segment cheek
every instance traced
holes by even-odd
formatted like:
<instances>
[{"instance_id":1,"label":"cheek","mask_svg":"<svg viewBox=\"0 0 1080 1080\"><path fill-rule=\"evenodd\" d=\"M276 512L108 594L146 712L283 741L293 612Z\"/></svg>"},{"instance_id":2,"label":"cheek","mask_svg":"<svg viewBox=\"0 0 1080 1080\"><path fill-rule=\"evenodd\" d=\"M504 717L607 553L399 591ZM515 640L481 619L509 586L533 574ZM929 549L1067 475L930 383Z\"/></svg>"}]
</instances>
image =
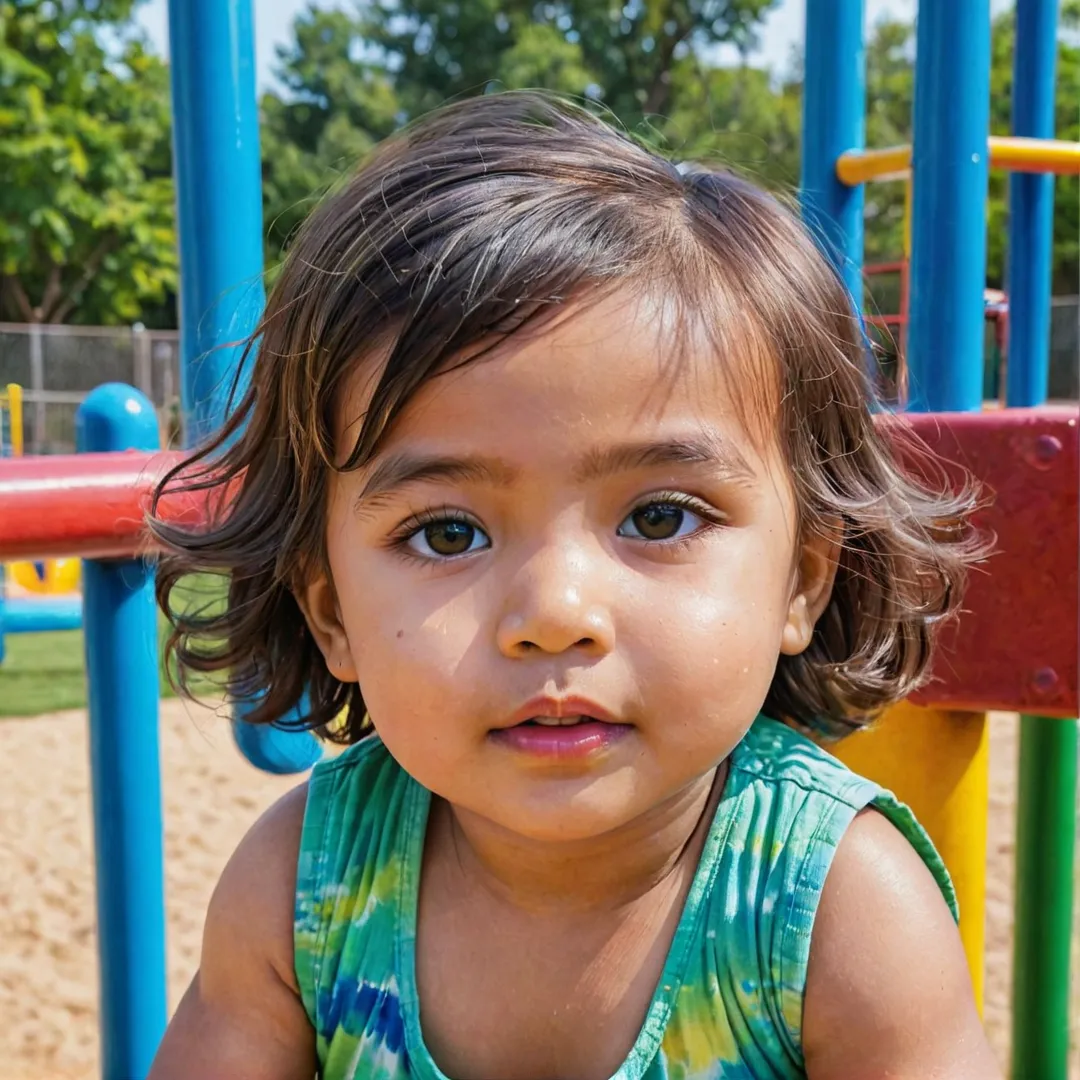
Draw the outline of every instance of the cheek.
<instances>
[{"instance_id":1,"label":"cheek","mask_svg":"<svg viewBox=\"0 0 1080 1080\"><path fill-rule=\"evenodd\" d=\"M692 715L695 703L704 715L716 717L755 713L766 696L774 674L790 599L790 582L786 571L791 552L769 551L760 538L745 543L741 552L733 542L720 558L710 560L697 580L669 581L653 593L652 613L628 611L630 631L636 642L634 666L644 677L644 685L659 685Z\"/></svg>"},{"instance_id":2,"label":"cheek","mask_svg":"<svg viewBox=\"0 0 1080 1080\"><path fill-rule=\"evenodd\" d=\"M384 551L344 543L330 546L329 558L343 624L368 709L377 724L381 718L415 715L418 719L446 716L448 703L460 702L470 683L469 672L477 652L482 621L470 594L449 580L424 582L424 587L417 587L417 575L425 571Z\"/></svg>"}]
</instances>

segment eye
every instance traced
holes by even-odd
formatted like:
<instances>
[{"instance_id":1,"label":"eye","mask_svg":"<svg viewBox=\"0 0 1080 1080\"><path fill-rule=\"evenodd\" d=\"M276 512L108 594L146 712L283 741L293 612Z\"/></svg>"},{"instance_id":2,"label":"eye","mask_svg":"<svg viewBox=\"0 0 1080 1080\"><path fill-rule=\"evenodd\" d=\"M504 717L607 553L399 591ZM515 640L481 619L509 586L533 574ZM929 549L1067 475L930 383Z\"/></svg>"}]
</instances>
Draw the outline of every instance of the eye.
<instances>
[{"instance_id":1,"label":"eye","mask_svg":"<svg viewBox=\"0 0 1080 1080\"><path fill-rule=\"evenodd\" d=\"M703 517L687 508L671 502L653 501L638 507L619 525L618 536L655 541L682 539L695 533L708 524Z\"/></svg>"},{"instance_id":2,"label":"eye","mask_svg":"<svg viewBox=\"0 0 1080 1080\"><path fill-rule=\"evenodd\" d=\"M459 556L491 547L490 540L482 530L467 521L452 519L444 519L429 522L411 534L405 542L406 546L415 553L428 558L446 558Z\"/></svg>"}]
</instances>

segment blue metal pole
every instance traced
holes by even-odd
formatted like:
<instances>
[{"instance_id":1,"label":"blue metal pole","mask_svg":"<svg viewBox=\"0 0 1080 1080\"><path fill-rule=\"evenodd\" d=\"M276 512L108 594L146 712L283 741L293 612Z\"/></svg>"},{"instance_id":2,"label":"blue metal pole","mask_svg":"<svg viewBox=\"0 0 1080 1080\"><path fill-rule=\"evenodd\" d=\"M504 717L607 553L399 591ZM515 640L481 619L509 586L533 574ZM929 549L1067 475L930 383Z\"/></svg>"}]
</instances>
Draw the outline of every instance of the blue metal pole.
<instances>
[{"instance_id":1,"label":"blue metal pole","mask_svg":"<svg viewBox=\"0 0 1080 1080\"><path fill-rule=\"evenodd\" d=\"M100 967L102 1071L103 1080L124 1080L146 1076L166 1025L166 963L158 713L159 689L158 640L152 566L141 559L84 562L84 613ZM152 403L140 391L118 384L104 384L93 391L80 406L76 419L77 449L82 452L158 449L158 422Z\"/></svg>"},{"instance_id":2,"label":"blue metal pole","mask_svg":"<svg viewBox=\"0 0 1080 1080\"><path fill-rule=\"evenodd\" d=\"M6 601L1 616L4 632L11 634L71 630L82 628L82 601L77 597L44 597L36 600L16 599Z\"/></svg>"},{"instance_id":3,"label":"blue metal pole","mask_svg":"<svg viewBox=\"0 0 1080 1080\"><path fill-rule=\"evenodd\" d=\"M804 219L842 274L856 309L861 311L863 298L862 270L864 186L848 187L840 182L836 173L837 160L843 152L865 147L865 101L864 0L806 0L806 14L800 200Z\"/></svg>"},{"instance_id":4,"label":"blue metal pole","mask_svg":"<svg viewBox=\"0 0 1080 1080\"><path fill-rule=\"evenodd\" d=\"M198 444L214 432L225 418L230 384L240 362L243 340L254 330L263 307L262 191L254 64L252 0L171 0L169 7L170 60L181 284L181 390L189 444Z\"/></svg>"},{"instance_id":5,"label":"blue metal pole","mask_svg":"<svg viewBox=\"0 0 1080 1080\"><path fill-rule=\"evenodd\" d=\"M1012 173L1009 184L1008 288L1009 312L1006 399L1009 406L1031 407L1045 403L1048 385L1054 180L1053 174ZM1013 69L1013 134L1046 139L1054 138L1057 0L1020 0L1016 12L1016 35Z\"/></svg>"},{"instance_id":6,"label":"blue metal pole","mask_svg":"<svg viewBox=\"0 0 1080 1080\"><path fill-rule=\"evenodd\" d=\"M181 282L181 383L188 444L203 442L222 424L230 406L230 393L241 364L245 339L254 331L263 307L262 195L251 0L169 0L170 57ZM244 702L238 702L234 733L238 747L253 764L272 773L304 772L322 755L312 735L243 726ZM237 396L243 393L248 376L242 371L236 382Z\"/></svg>"},{"instance_id":7,"label":"blue metal pole","mask_svg":"<svg viewBox=\"0 0 1080 1080\"><path fill-rule=\"evenodd\" d=\"M918 13L914 111L911 285L908 340L909 408L919 411L970 411L982 408L983 346L990 77L990 14L988 0L920 0Z\"/></svg>"}]
</instances>

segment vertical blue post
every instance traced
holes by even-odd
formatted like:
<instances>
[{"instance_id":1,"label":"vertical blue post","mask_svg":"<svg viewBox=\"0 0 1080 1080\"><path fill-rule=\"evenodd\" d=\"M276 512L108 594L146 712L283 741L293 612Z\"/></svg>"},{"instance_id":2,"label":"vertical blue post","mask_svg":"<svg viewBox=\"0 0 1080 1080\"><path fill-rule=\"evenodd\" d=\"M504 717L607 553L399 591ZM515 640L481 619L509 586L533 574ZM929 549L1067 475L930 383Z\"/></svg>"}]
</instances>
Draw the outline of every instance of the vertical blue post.
<instances>
[{"instance_id":1,"label":"vertical blue post","mask_svg":"<svg viewBox=\"0 0 1080 1080\"><path fill-rule=\"evenodd\" d=\"M1035 406L1045 403L1048 385L1054 178L1052 174L1012 173L1009 184L1008 289L1009 310L1007 384L1006 399L1009 406ZM1019 0L1016 11L1016 35L1013 68L1013 135L1048 139L1054 138L1057 0Z\"/></svg>"},{"instance_id":2,"label":"vertical blue post","mask_svg":"<svg viewBox=\"0 0 1080 1080\"><path fill-rule=\"evenodd\" d=\"M800 198L803 217L842 274L857 311L862 309L863 218L864 186L849 187L840 182L835 169L840 154L865 147L865 103L864 0L807 0L806 11Z\"/></svg>"},{"instance_id":3,"label":"vertical blue post","mask_svg":"<svg viewBox=\"0 0 1080 1080\"><path fill-rule=\"evenodd\" d=\"M910 407L918 411L970 411L982 408L983 346L990 77L990 14L988 0L919 0L914 105L912 244L908 347Z\"/></svg>"},{"instance_id":4,"label":"vertical blue post","mask_svg":"<svg viewBox=\"0 0 1080 1080\"><path fill-rule=\"evenodd\" d=\"M1070 999L1070 951L1074 897L1073 869L1076 835L1078 721L1029 715L1021 717L1013 987L1012 1075L1040 1080L1064 1076L1068 1071ZM1054 176L1016 173L1010 179L1008 268L1009 330L1006 399L1008 406L1038 406L1046 400L1048 383ZM1048 139L1054 136L1057 0L1018 0L1013 77L1013 134Z\"/></svg>"},{"instance_id":5,"label":"vertical blue post","mask_svg":"<svg viewBox=\"0 0 1080 1080\"><path fill-rule=\"evenodd\" d=\"M181 391L189 444L200 443L224 421L229 387L241 359L241 342L254 330L263 307L262 191L254 63L252 0L169 0L170 61L181 285Z\"/></svg>"},{"instance_id":6,"label":"vertical blue post","mask_svg":"<svg viewBox=\"0 0 1080 1080\"><path fill-rule=\"evenodd\" d=\"M169 0L170 58L181 283L181 384L188 445L204 441L223 423L230 403L229 394L241 363L244 340L254 331L263 307L262 191L254 58L252 0ZM250 761L269 772L284 773L303 771L320 758L319 746L312 736L243 725L239 718L233 726L237 744ZM242 394L247 380L242 376L235 387ZM237 712L242 716L245 703L238 703Z\"/></svg>"},{"instance_id":7,"label":"vertical blue post","mask_svg":"<svg viewBox=\"0 0 1080 1080\"><path fill-rule=\"evenodd\" d=\"M166 964L158 714L159 688L158 641L152 567L142 559L86 560L83 571L84 615L100 967L102 1072L103 1080L125 1080L146 1076L166 1024ZM152 403L140 391L118 384L104 384L92 392L79 407L76 419L77 448L81 452L157 449L159 445L158 422Z\"/></svg>"}]
</instances>

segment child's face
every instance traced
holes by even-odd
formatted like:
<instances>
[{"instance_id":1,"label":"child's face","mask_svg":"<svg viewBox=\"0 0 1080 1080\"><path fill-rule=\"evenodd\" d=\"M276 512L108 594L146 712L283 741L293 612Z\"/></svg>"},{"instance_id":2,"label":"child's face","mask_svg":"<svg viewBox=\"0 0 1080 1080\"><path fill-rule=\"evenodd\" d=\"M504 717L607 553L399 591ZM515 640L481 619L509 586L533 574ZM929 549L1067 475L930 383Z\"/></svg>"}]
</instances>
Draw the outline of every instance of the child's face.
<instances>
[{"instance_id":1,"label":"child's face","mask_svg":"<svg viewBox=\"0 0 1080 1080\"><path fill-rule=\"evenodd\" d=\"M746 433L709 350L673 362L662 348L655 309L618 295L549 327L513 338L489 357L426 384L410 404L374 462L363 470L334 476L326 539L332 580L312 583L302 600L332 673L359 684L376 728L392 754L415 779L450 802L534 840L586 839L628 823L703 780L744 735L766 696L780 653L803 650L831 586L833 551L824 541L808 548L797 543L797 511L778 447ZM559 713L597 718L570 727L520 721ZM363 410L366 383L359 378L341 415L356 418ZM350 448L357 428L343 425L338 445Z\"/></svg>"}]
</instances>

